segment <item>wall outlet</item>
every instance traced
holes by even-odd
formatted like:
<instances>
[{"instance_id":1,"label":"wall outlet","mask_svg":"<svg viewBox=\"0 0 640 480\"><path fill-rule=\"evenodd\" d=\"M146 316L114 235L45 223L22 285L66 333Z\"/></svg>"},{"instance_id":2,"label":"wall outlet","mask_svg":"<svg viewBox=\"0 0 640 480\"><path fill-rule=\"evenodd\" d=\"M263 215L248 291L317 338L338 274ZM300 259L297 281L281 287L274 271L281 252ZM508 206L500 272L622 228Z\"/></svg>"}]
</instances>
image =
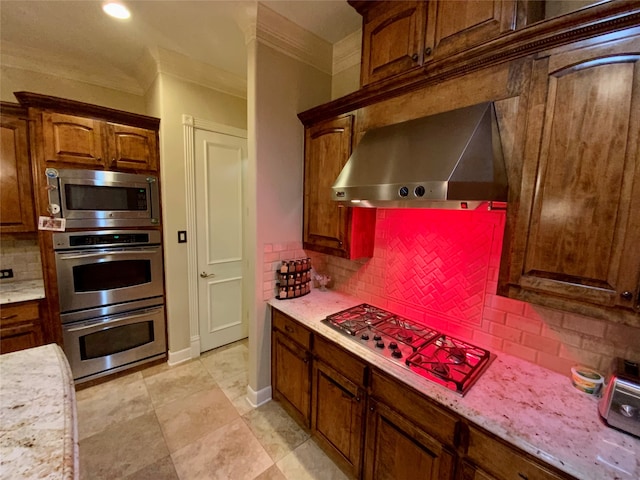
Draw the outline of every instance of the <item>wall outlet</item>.
<instances>
[{"instance_id":1,"label":"wall outlet","mask_svg":"<svg viewBox=\"0 0 640 480\"><path fill-rule=\"evenodd\" d=\"M13 270L11 269L1 269L0 272L0 279L5 279L12 278L14 277Z\"/></svg>"}]
</instances>

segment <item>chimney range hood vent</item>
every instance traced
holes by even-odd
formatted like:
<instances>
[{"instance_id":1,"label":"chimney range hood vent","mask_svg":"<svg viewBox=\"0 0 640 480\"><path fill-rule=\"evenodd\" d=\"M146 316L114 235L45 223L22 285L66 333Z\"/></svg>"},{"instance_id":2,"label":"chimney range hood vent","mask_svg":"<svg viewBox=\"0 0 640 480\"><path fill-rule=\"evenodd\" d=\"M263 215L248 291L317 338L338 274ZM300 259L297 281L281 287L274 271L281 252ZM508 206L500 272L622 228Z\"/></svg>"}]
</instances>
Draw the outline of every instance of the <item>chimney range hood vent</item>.
<instances>
[{"instance_id":1,"label":"chimney range hood vent","mask_svg":"<svg viewBox=\"0 0 640 480\"><path fill-rule=\"evenodd\" d=\"M346 164L332 187L332 199L352 206L398 208L430 208L473 209L485 202L506 202L508 186L498 127L493 103L486 103L370 130L366 133Z\"/></svg>"}]
</instances>

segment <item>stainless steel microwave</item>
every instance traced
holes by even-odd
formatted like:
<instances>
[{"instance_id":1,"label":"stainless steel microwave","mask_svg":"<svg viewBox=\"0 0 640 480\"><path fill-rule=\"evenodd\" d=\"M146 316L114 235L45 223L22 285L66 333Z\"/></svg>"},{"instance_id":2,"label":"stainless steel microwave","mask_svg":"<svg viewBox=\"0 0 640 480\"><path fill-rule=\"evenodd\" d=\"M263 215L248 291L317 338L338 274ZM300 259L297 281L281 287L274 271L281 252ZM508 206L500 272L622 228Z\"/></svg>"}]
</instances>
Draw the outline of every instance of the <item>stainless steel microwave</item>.
<instances>
[{"instance_id":1,"label":"stainless steel microwave","mask_svg":"<svg viewBox=\"0 0 640 480\"><path fill-rule=\"evenodd\" d=\"M157 177L148 175L84 169L63 169L47 168L45 172L48 188L49 205L48 210L53 217L66 219L66 228L148 227L160 224L160 203Z\"/></svg>"}]
</instances>

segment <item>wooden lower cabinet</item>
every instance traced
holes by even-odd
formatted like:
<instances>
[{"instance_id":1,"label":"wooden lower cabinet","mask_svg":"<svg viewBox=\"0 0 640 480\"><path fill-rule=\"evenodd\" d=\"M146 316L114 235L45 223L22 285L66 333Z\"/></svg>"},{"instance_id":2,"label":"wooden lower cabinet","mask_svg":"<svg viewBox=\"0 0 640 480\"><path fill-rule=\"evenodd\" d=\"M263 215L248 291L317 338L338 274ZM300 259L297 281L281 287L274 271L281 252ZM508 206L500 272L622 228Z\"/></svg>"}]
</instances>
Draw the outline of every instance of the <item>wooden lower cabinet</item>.
<instances>
[{"instance_id":1,"label":"wooden lower cabinet","mask_svg":"<svg viewBox=\"0 0 640 480\"><path fill-rule=\"evenodd\" d=\"M443 445L423 430L385 404L370 398L367 416L366 447L364 473L364 479L389 480L420 478L426 480L445 480L454 478L455 454L446 449Z\"/></svg>"},{"instance_id":2,"label":"wooden lower cabinet","mask_svg":"<svg viewBox=\"0 0 640 480\"><path fill-rule=\"evenodd\" d=\"M310 427L311 410L311 354L308 350L309 344L303 340L310 341L310 332L282 313L274 309L272 316L273 329L272 334L272 394L274 399L280 402L283 407L293 418L306 427ZM298 339L301 343L293 340Z\"/></svg>"},{"instance_id":3,"label":"wooden lower cabinet","mask_svg":"<svg viewBox=\"0 0 640 480\"><path fill-rule=\"evenodd\" d=\"M444 406L404 383L381 371L327 338L313 333L306 327L276 309L272 309L272 382L273 396L293 418L310 431L321 448L350 478L372 480L569 480L575 478L550 466L455 414Z\"/></svg>"},{"instance_id":4,"label":"wooden lower cabinet","mask_svg":"<svg viewBox=\"0 0 640 480\"><path fill-rule=\"evenodd\" d=\"M362 451L363 425L366 401L365 392L361 388L333 369L319 361L315 361L313 371L312 431L316 439L325 449L333 459L355 478L360 478Z\"/></svg>"},{"instance_id":5,"label":"wooden lower cabinet","mask_svg":"<svg viewBox=\"0 0 640 480\"><path fill-rule=\"evenodd\" d=\"M40 301L30 301L3 305L0 308L0 354L7 353L39 346L43 344L43 336L40 309Z\"/></svg>"},{"instance_id":6,"label":"wooden lower cabinet","mask_svg":"<svg viewBox=\"0 0 640 480\"><path fill-rule=\"evenodd\" d=\"M469 426L467 456L468 461L464 462L463 466L461 480L493 479L498 480L522 479L529 480L549 480L572 479L573 477L560 473L556 473L546 466L538 462L524 453L473 426Z\"/></svg>"}]
</instances>

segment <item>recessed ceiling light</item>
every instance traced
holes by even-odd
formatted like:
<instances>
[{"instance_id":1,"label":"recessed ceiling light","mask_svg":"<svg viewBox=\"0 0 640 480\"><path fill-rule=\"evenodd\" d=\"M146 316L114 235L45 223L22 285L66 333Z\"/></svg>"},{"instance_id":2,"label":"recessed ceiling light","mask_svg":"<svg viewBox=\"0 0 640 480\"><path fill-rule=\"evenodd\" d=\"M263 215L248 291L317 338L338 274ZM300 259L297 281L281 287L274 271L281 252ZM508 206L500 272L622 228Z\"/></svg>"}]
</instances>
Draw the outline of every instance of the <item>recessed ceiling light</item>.
<instances>
[{"instance_id":1,"label":"recessed ceiling light","mask_svg":"<svg viewBox=\"0 0 640 480\"><path fill-rule=\"evenodd\" d=\"M122 19L126 19L130 18L131 14L128 8L124 4L117 2L108 2L103 4L103 11L109 15L115 18Z\"/></svg>"}]
</instances>

